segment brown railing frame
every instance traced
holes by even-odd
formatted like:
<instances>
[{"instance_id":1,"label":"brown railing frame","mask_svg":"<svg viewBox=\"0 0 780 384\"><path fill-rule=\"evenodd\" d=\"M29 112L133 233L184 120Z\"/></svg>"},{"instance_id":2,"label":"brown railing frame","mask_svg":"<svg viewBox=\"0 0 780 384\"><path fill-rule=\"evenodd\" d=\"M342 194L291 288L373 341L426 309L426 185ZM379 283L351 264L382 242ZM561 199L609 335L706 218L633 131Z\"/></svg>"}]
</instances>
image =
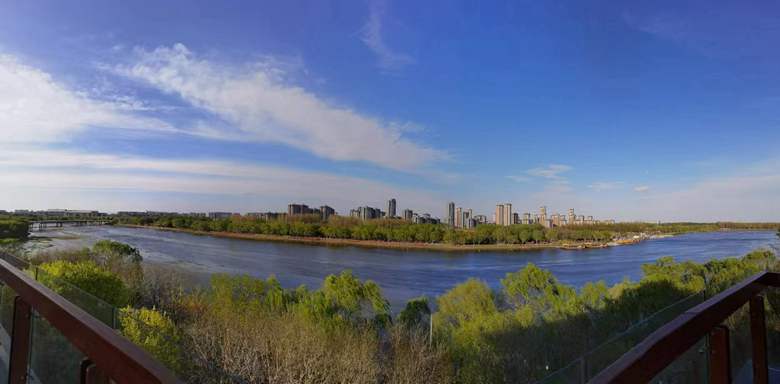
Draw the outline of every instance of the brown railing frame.
<instances>
[{"instance_id":1,"label":"brown railing frame","mask_svg":"<svg viewBox=\"0 0 780 384\"><path fill-rule=\"evenodd\" d=\"M0 259L0 281L18 294L15 300L11 340L11 348L9 368L9 383L26 383L29 364L30 339L32 310L36 312L53 326L94 364L90 376L97 377L103 374L116 383L181 383L174 374L140 348L83 310L33 279L23 272L13 266L6 260Z\"/></svg>"},{"instance_id":2,"label":"brown railing frame","mask_svg":"<svg viewBox=\"0 0 780 384\"><path fill-rule=\"evenodd\" d=\"M768 380L768 371L766 351L766 330L763 297L759 294L767 287L780 287L780 274L772 272L761 272L718 294L685 312L653 333L592 379L590 383L644 383L648 382L681 355L707 335L710 340L710 383L728 383L731 379L731 370L728 349L728 329L719 325L747 302L750 306L750 324L753 353L753 365L754 383L766 384Z\"/></svg>"}]
</instances>

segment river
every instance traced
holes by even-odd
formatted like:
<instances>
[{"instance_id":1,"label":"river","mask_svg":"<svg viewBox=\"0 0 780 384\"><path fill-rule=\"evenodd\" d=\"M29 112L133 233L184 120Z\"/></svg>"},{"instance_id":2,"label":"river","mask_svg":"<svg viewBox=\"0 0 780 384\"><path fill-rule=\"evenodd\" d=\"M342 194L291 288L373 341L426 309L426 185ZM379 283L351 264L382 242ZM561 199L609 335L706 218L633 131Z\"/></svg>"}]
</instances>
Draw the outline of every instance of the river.
<instances>
[{"instance_id":1,"label":"river","mask_svg":"<svg viewBox=\"0 0 780 384\"><path fill-rule=\"evenodd\" d=\"M669 238L647 240L639 244L587 250L567 250L551 249L505 252L454 252L376 249L347 246L340 247L232 239L150 229L102 226L65 228L35 233L30 245L30 249L64 249L88 246L100 239L110 239L127 243L139 249L145 261L176 266L200 284L207 282L211 273L247 274L263 278L274 274L286 288L303 284L316 289L326 275L349 269L361 279L370 279L378 283L396 312L408 299L422 295L434 297L471 277L482 279L495 288L506 273L516 271L530 262L553 272L562 282L579 287L589 281L605 280L609 285L627 278L634 280L641 278L641 265L653 262L662 256L673 256L678 260L706 261L710 259L742 255L757 248L780 250L780 242L774 232L762 231L693 233Z\"/></svg>"}]
</instances>

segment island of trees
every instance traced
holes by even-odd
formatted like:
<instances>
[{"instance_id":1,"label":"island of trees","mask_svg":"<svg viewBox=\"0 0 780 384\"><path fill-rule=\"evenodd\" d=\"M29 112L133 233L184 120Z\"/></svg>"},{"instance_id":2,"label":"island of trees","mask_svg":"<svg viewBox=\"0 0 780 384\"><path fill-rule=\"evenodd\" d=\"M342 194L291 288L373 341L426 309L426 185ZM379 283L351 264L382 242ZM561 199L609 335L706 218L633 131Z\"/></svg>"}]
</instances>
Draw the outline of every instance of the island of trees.
<instances>
[{"instance_id":1,"label":"island of trees","mask_svg":"<svg viewBox=\"0 0 780 384\"><path fill-rule=\"evenodd\" d=\"M348 217L332 216L325 222L315 215L303 215L292 217L268 220L239 216L222 219L213 219L185 216L137 217L118 217L116 223L126 225L139 225L227 236L236 235L241 237L271 240L293 241L297 240L315 242L321 240L326 243L383 246L397 245L415 247L429 246L440 249L520 248L524 246L602 246L614 241L632 242L651 235L672 235L691 232L702 232L724 230L773 230L780 227L778 223L671 223L667 224L635 223L600 224L546 228L538 224L501 226L490 224L480 225L473 229L456 229L443 224L416 224L396 219L361 220Z\"/></svg>"}]
</instances>

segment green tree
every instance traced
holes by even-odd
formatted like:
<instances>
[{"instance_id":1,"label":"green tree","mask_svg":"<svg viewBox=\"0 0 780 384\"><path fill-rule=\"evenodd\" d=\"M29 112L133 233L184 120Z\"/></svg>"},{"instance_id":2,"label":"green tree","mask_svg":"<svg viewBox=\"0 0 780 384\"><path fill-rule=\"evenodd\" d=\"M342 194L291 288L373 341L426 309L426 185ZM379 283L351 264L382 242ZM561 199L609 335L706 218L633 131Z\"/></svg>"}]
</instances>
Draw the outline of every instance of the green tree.
<instances>
[{"instance_id":1,"label":"green tree","mask_svg":"<svg viewBox=\"0 0 780 384\"><path fill-rule=\"evenodd\" d=\"M420 297L409 300L405 307L398 316L398 322L402 325L410 329L418 329L427 326L426 320L431 314L431 310L428 304L428 299L425 297Z\"/></svg>"}]
</instances>

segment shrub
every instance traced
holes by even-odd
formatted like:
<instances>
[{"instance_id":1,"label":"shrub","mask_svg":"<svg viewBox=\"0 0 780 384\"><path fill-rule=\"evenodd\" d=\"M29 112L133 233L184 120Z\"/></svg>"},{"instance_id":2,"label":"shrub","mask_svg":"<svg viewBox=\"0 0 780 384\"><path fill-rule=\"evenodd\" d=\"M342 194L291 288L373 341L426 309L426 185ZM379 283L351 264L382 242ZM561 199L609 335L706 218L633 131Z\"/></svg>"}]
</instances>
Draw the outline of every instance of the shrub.
<instances>
[{"instance_id":1,"label":"shrub","mask_svg":"<svg viewBox=\"0 0 780 384\"><path fill-rule=\"evenodd\" d=\"M39 280L45 285L72 301L83 296L75 287L92 295L116 307L123 307L129 304L130 294L128 289L118 276L102 268L92 261L69 262L65 261L54 261L40 265Z\"/></svg>"},{"instance_id":2,"label":"shrub","mask_svg":"<svg viewBox=\"0 0 780 384\"><path fill-rule=\"evenodd\" d=\"M137 309L126 307L120 311L120 322L122 334L130 340L141 347L168 367L176 371L180 370L180 337L177 329L172 320L162 313L154 309L143 308Z\"/></svg>"},{"instance_id":3,"label":"shrub","mask_svg":"<svg viewBox=\"0 0 780 384\"><path fill-rule=\"evenodd\" d=\"M11 239L22 240L27 238L29 234L29 224L26 220L8 219L0 219L0 239Z\"/></svg>"}]
</instances>

